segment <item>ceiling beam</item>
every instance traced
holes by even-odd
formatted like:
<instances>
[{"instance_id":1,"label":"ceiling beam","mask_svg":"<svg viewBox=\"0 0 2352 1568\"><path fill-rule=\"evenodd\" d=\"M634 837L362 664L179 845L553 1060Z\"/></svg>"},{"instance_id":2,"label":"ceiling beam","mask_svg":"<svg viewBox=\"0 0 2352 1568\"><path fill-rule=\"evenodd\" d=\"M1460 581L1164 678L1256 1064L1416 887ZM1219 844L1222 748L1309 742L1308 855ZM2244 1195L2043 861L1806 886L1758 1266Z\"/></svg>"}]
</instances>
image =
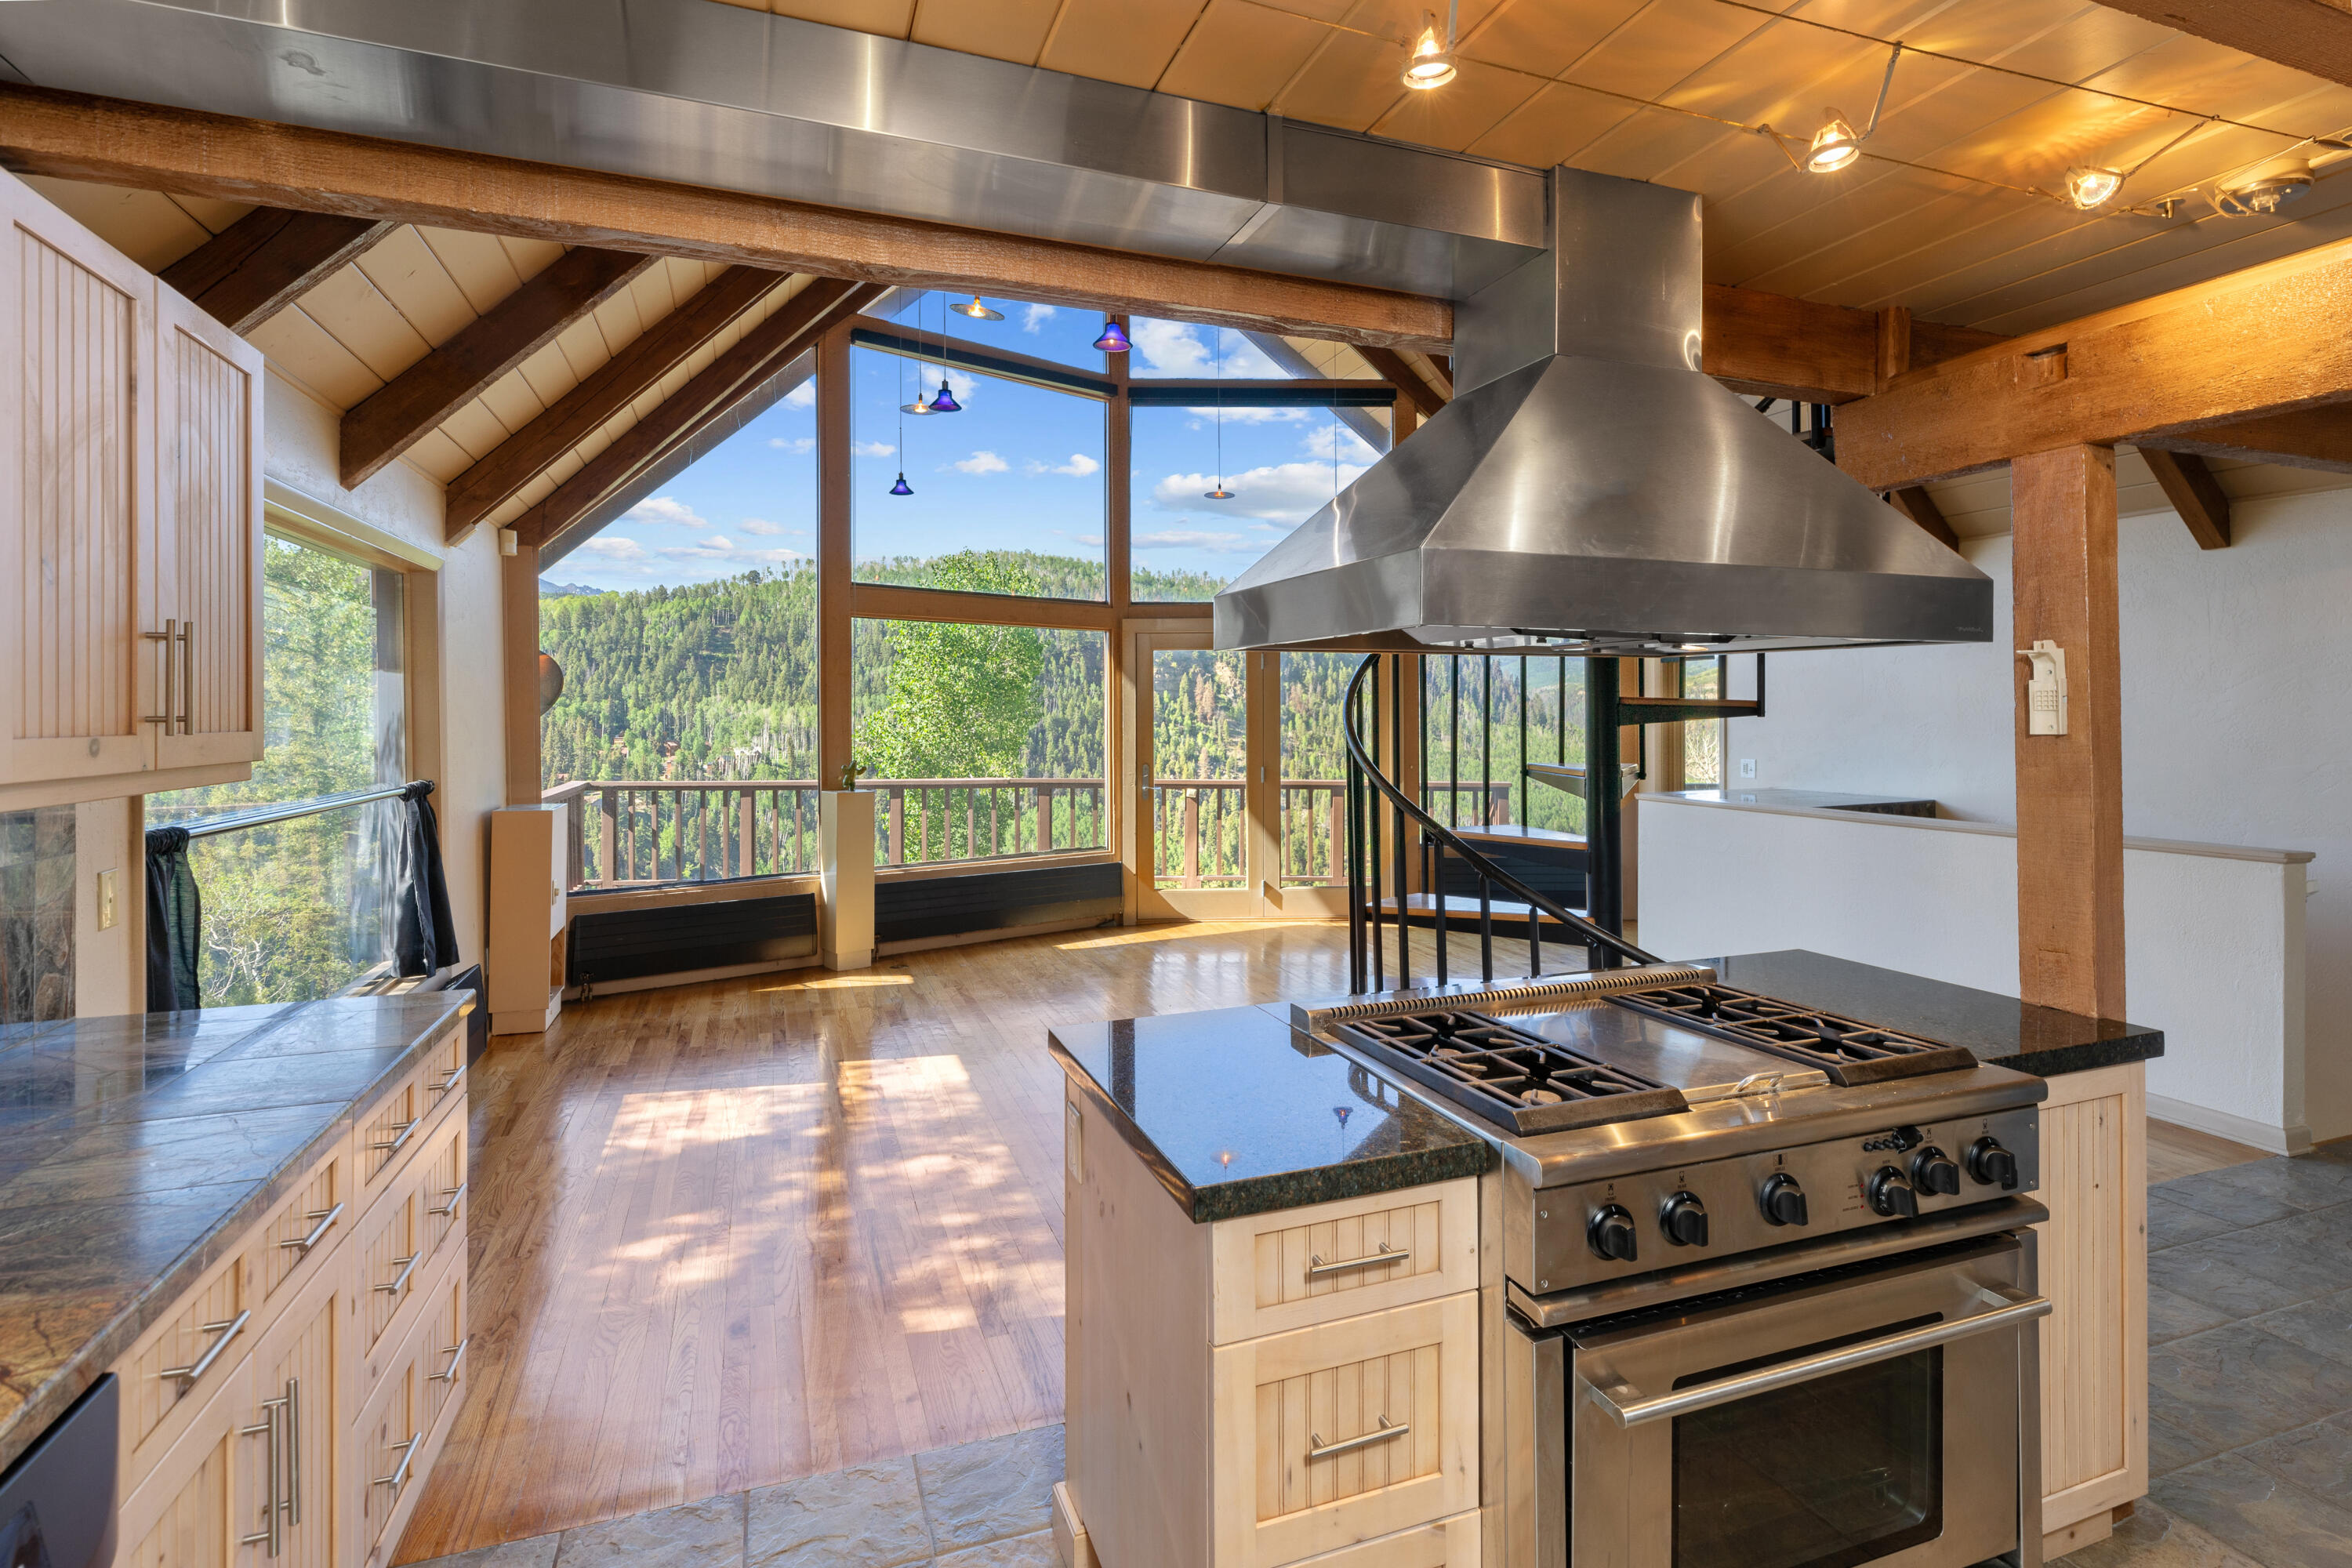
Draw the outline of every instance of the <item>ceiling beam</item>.
<instances>
[{"instance_id":1,"label":"ceiling beam","mask_svg":"<svg viewBox=\"0 0 2352 1568\"><path fill-rule=\"evenodd\" d=\"M1887 493L1885 499L1895 510L1949 549L1958 548L1958 539L1930 493L1923 487L1906 487Z\"/></svg>"},{"instance_id":2,"label":"ceiling beam","mask_svg":"<svg viewBox=\"0 0 2352 1568\"><path fill-rule=\"evenodd\" d=\"M1897 377L1886 390L1842 408L1837 423L1839 465L1872 489L1889 490L1992 468L2016 457L2077 445L2138 444L2175 448L2205 428L2352 401L2352 335L2342 331L2346 300L2352 295L2352 241L2341 241L2000 343Z\"/></svg>"},{"instance_id":3,"label":"ceiling beam","mask_svg":"<svg viewBox=\"0 0 2352 1568\"><path fill-rule=\"evenodd\" d=\"M2331 472L2352 473L2352 405L2336 404L2199 427L2191 433L2163 437L2160 445L2168 449L2207 457L2257 460Z\"/></svg>"},{"instance_id":4,"label":"ceiling beam","mask_svg":"<svg viewBox=\"0 0 2352 1568\"><path fill-rule=\"evenodd\" d=\"M250 332L348 262L361 255L397 226L391 221L258 206L158 274L163 282L240 335Z\"/></svg>"},{"instance_id":5,"label":"ceiling beam","mask_svg":"<svg viewBox=\"0 0 2352 1568\"><path fill-rule=\"evenodd\" d=\"M2168 499L2201 550L2226 549L2231 542L2231 503L2201 456L2192 453L2179 453L2147 447L2140 453Z\"/></svg>"},{"instance_id":6,"label":"ceiling beam","mask_svg":"<svg viewBox=\"0 0 2352 1568\"><path fill-rule=\"evenodd\" d=\"M1147 256L719 190L22 86L0 85L0 163L21 173L658 254L894 285L968 289L1046 302L1353 342L1444 350L1452 339L1451 305L1442 300L1171 258Z\"/></svg>"},{"instance_id":7,"label":"ceiling beam","mask_svg":"<svg viewBox=\"0 0 2352 1568\"><path fill-rule=\"evenodd\" d=\"M1374 371L1396 387L1399 393L1412 403L1423 419L1432 417L1444 406L1447 401L1393 349L1368 345L1358 351Z\"/></svg>"},{"instance_id":8,"label":"ceiling beam","mask_svg":"<svg viewBox=\"0 0 2352 1568\"><path fill-rule=\"evenodd\" d=\"M688 360L783 281L782 275L760 268L735 267L718 276L665 317L654 323L541 414L454 479L446 491L445 527L446 540L452 543Z\"/></svg>"},{"instance_id":9,"label":"ceiling beam","mask_svg":"<svg viewBox=\"0 0 2352 1568\"><path fill-rule=\"evenodd\" d=\"M1718 284L1709 284L1704 290L1702 316L1702 368L1739 393L1811 403L1845 404L1880 390L1881 313ZM2003 341L2000 333L1911 320L1906 311L1905 363L1918 367Z\"/></svg>"},{"instance_id":10,"label":"ceiling beam","mask_svg":"<svg viewBox=\"0 0 2352 1568\"><path fill-rule=\"evenodd\" d=\"M817 278L778 310L750 330L704 370L601 451L550 495L520 516L512 525L524 543L543 546L558 539L602 501L811 347L827 325L865 307L884 291L883 286Z\"/></svg>"},{"instance_id":11,"label":"ceiling beam","mask_svg":"<svg viewBox=\"0 0 2352 1568\"><path fill-rule=\"evenodd\" d=\"M2336 83L2352 85L2352 12L2333 0L2102 0L2108 6L2217 44Z\"/></svg>"},{"instance_id":12,"label":"ceiling beam","mask_svg":"<svg viewBox=\"0 0 2352 1568\"><path fill-rule=\"evenodd\" d=\"M346 489L358 487L503 376L656 262L650 256L583 248L567 252L495 306L343 415L341 428L341 482Z\"/></svg>"}]
</instances>

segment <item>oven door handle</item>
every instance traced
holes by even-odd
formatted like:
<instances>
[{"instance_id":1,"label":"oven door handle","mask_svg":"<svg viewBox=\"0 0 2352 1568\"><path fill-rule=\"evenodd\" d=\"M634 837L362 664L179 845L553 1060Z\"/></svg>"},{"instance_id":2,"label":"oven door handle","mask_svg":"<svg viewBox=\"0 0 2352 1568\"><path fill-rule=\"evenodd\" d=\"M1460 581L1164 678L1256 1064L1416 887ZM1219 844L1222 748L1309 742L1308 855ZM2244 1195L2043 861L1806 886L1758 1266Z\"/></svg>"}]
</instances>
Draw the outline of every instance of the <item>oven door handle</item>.
<instances>
[{"instance_id":1,"label":"oven door handle","mask_svg":"<svg viewBox=\"0 0 2352 1568\"><path fill-rule=\"evenodd\" d=\"M1592 1398L1623 1427L1677 1416L1976 1335L2015 1327L2049 1315L2053 1308L2048 1299L1979 1286L1979 1294L1994 1310L1872 1339L1743 1374L1646 1397L1637 1388L1623 1383L1591 1389Z\"/></svg>"}]
</instances>

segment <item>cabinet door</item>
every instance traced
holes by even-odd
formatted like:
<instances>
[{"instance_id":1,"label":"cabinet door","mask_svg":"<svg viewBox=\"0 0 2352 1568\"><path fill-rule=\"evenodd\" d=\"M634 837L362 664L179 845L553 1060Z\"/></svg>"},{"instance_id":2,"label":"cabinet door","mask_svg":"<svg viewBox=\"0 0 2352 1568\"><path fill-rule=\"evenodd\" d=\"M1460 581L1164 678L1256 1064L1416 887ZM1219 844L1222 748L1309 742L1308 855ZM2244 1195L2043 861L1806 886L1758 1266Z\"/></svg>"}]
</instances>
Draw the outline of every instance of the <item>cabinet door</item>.
<instances>
[{"instance_id":1,"label":"cabinet door","mask_svg":"<svg viewBox=\"0 0 2352 1568\"><path fill-rule=\"evenodd\" d=\"M144 639L142 551L152 511L151 411L141 403L152 385L153 279L17 181L0 174L0 206L9 221L0 238L0 784L31 784L136 772L152 765L154 745L144 699L163 646Z\"/></svg>"},{"instance_id":2,"label":"cabinet door","mask_svg":"<svg viewBox=\"0 0 2352 1568\"><path fill-rule=\"evenodd\" d=\"M254 1407L246 1426L265 1428L252 1458L260 1468L256 1511L240 1531L239 1568L334 1568L340 1511L337 1431L352 1412L344 1392L345 1359L339 1341L347 1307L350 1250L340 1247L311 1277L252 1352Z\"/></svg>"},{"instance_id":3,"label":"cabinet door","mask_svg":"<svg viewBox=\"0 0 2352 1568\"><path fill-rule=\"evenodd\" d=\"M254 761L261 755L262 355L204 311L159 284L156 296L156 494L152 533L149 624L172 632L169 658L158 665L171 679L149 711L168 719L158 729L157 766L167 768Z\"/></svg>"},{"instance_id":4,"label":"cabinet door","mask_svg":"<svg viewBox=\"0 0 2352 1568\"><path fill-rule=\"evenodd\" d=\"M123 1568L233 1568L240 1552L239 1538L249 1533L261 1500L256 1480L265 1437L241 1429L251 1408L250 1361L243 1358L223 1372L208 1398L161 1461L123 1500L117 1521Z\"/></svg>"}]
</instances>

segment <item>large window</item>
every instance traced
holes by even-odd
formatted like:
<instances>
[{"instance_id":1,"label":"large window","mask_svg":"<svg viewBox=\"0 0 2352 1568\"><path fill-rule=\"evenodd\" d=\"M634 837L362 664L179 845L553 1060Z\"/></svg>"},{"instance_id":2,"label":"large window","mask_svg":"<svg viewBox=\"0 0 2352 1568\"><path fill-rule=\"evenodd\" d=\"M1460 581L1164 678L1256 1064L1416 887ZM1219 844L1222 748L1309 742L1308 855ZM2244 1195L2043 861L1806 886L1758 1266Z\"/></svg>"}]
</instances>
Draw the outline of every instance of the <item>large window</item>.
<instances>
[{"instance_id":1,"label":"large window","mask_svg":"<svg viewBox=\"0 0 2352 1568\"><path fill-rule=\"evenodd\" d=\"M994 312L994 318L970 312L975 295L898 289L882 305L879 314L932 340L950 339L984 348L1046 360L1098 374L1105 369L1105 354L1093 345L1101 335L1108 319L1100 312L989 296L976 297L983 312Z\"/></svg>"},{"instance_id":2,"label":"large window","mask_svg":"<svg viewBox=\"0 0 2352 1568\"><path fill-rule=\"evenodd\" d=\"M1108 847L1105 691L1107 636L1097 631L937 622L858 621L854 635L854 752L868 770L866 786L878 791L877 864L910 866L1098 849ZM992 558L975 554L940 562L941 586L992 581Z\"/></svg>"},{"instance_id":3,"label":"large window","mask_svg":"<svg viewBox=\"0 0 2352 1568\"><path fill-rule=\"evenodd\" d=\"M978 549L1004 558L1007 582L986 591L1067 598L1105 599L1106 403L1099 396L878 348L853 349L855 558L856 577L864 581L953 588L939 573L940 561ZM943 383L959 412L909 416L901 405L936 401Z\"/></svg>"},{"instance_id":4,"label":"large window","mask_svg":"<svg viewBox=\"0 0 2352 1568\"><path fill-rule=\"evenodd\" d=\"M272 533L263 549L264 755L247 781L147 796L144 808L150 827L215 817L245 808L289 805L404 779L407 752L404 701L403 574ZM199 974L205 1006L304 1000L337 994L391 957L386 903L390 868L393 805L378 802L199 837L189 847L191 867L202 890L204 923Z\"/></svg>"},{"instance_id":5,"label":"large window","mask_svg":"<svg viewBox=\"0 0 2352 1568\"><path fill-rule=\"evenodd\" d=\"M1486 826L1517 824L1580 835L1584 825L1583 801L1578 793L1526 773L1528 763L1580 768L1584 761L1584 660L1540 656L1432 656L1423 659L1423 800L1433 816L1451 826Z\"/></svg>"}]
</instances>

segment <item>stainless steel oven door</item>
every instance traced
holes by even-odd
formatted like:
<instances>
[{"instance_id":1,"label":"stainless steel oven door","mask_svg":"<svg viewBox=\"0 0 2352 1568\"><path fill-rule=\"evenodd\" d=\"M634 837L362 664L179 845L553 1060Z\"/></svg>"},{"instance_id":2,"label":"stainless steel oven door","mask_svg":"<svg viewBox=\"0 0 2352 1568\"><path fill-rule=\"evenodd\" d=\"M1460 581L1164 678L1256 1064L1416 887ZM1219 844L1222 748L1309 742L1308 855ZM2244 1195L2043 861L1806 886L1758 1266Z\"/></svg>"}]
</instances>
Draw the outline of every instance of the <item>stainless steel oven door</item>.
<instances>
[{"instance_id":1,"label":"stainless steel oven door","mask_svg":"<svg viewBox=\"0 0 2352 1568\"><path fill-rule=\"evenodd\" d=\"M2051 1310L2036 1294L2031 1238L2004 1234L1981 1242L1578 1324L1560 1336L1557 1364L1563 1425L1568 1560L1572 1568L1960 1568L1995 1559L2039 1568L2038 1320Z\"/></svg>"}]
</instances>

